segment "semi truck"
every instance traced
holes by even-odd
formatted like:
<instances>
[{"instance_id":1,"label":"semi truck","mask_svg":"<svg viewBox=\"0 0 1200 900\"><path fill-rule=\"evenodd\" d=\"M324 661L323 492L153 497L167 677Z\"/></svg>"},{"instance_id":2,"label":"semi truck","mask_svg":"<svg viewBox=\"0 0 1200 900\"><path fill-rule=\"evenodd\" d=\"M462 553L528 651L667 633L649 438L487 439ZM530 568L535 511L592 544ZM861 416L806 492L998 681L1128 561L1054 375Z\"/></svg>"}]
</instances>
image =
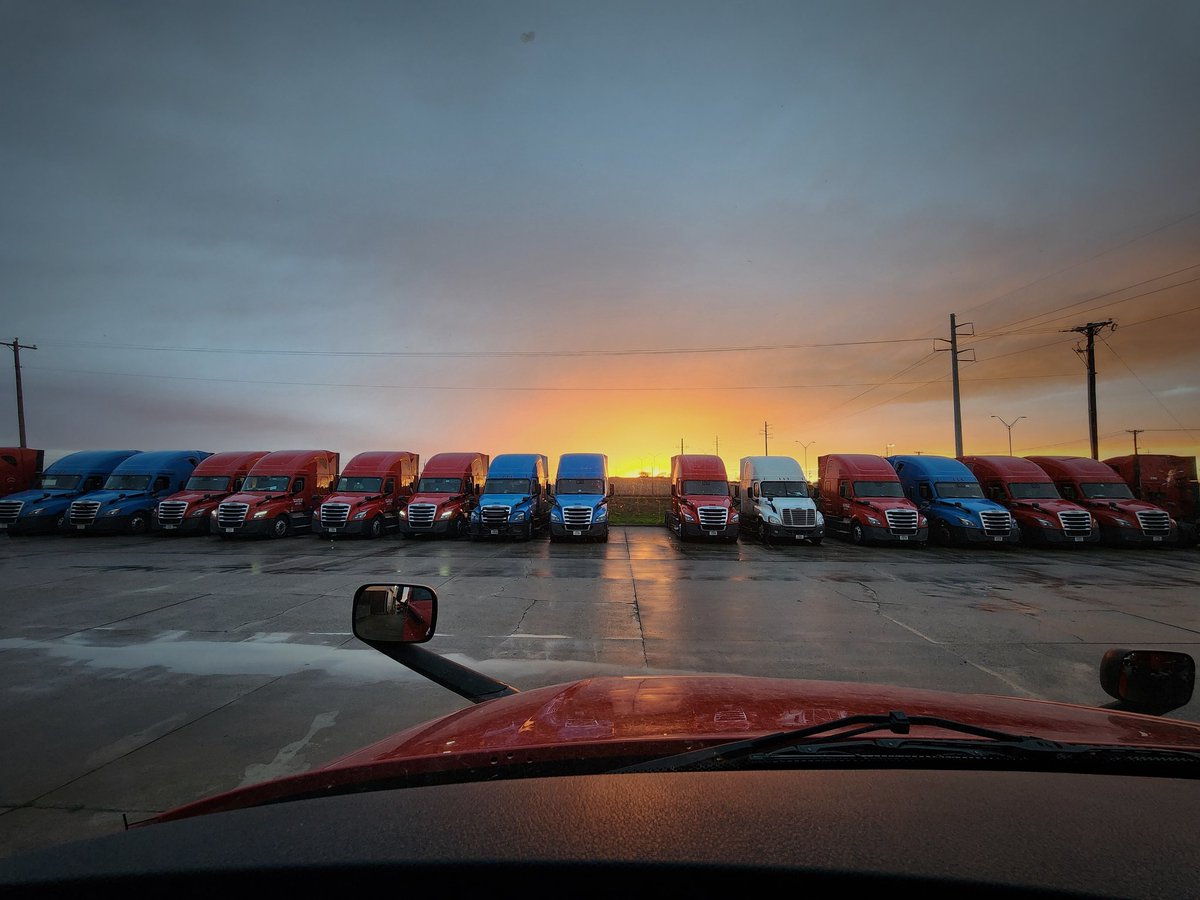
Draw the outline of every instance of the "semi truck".
<instances>
[{"instance_id":1,"label":"semi truck","mask_svg":"<svg viewBox=\"0 0 1200 900\"><path fill-rule=\"evenodd\" d=\"M149 531L154 508L164 498L181 490L199 463L212 454L199 450L165 450L139 453L129 457L114 468L105 481L102 489L86 494L71 502L60 528L65 533L117 533L142 534Z\"/></svg>"},{"instance_id":2,"label":"semi truck","mask_svg":"<svg viewBox=\"0 0 1200 900\"><path fill-rule=\"evenodd\" d=\"M737 542L740 528L740 517L733 503L725 465L719 456L702 454L682 454L671 457L671 504L665 515L665 525L683 541L694 539Z\"/></svg>"},{"instance_id":3,"label":"semi truck","mask_svg":"<svg viewBox=\"0 0 1200 900\"><path fill-rule=\"evenodd\" d=\"M883 457L867 454L831 454L818 458L818 474L819 508L824 516L827 530L858 544L877 542L899 542L925 545L929 535L928 521L913 502L907 498L895 469Z\"/></svg>"},{"instance_id":4,"label":"semi truck","mask_svg":"<svg viewBox=\"0 0 1200 900\"><path fill-rule=\"evenodd\" d=\"M608 499L612 496L613 487L609 479L607 455L598 453L570 453L559 456L549 523L550 541L569 539L607 541L609 532Z\"/></svg>"},{"instance_id":5,"label":"semi truck","mask_svg":"<svg viewBox=\"0 0 1200 900\"><path fill-rule=\"evenodd\" d=\"M240 491L223 500L211 520L212 532L224 538L253 535L279 538L310 529L316 509L330 493L338 477L339 455L334 451L309 449L275 451L267 454L258 460L247 475Z\"/></svg>"},{"instance_id":6,"label":"semi truck","mask_svg":"<svg viewBox=\"0 0 1200 900\"><path fill-rule=\"evenodd\" d=\"M100 490L108 477L118 465L142 451L132 450L92 450L69 454L46 467L30 490L9 495L0 501L0 530L13 534L51 533L58 529L71 503L82 495Z\"/></svg>"},{"instance_id":7,"label":"semi truck","mask_svg":"<svg viewBox=\"0 0 1200 900\"><path fill-rule=\"evenodd\" d=\"M44 459L44 451L30 448L0 448L0 497L28 490L33 486L42 470Z\"/></svg>"},{"instance_id":8,"label":"semi truck","mask_svg":"<svg viewBox=\"0 0 1200 900\"><path fill-rule=\"evenodd\" d=\"M1042 469L1052 480L1063 498L1077 503L1092 514L1097 521L1102 543L1115 546L1130 545L1162 546L1175 543L1177 536L1176 525L1167 511L1153 504L1135 498L1129 486L1113 468L1097 460L1081 457L1045 456L1026 457Z\"/></svg>"},{"instance_id":9,"label":"semi truck","mask_svg":"<svg viewBox=\"0 0 1200 900\"><path fill-rule=\"evenodd\" d=\"M986 498L978 481L966 465L954 458L923 455L899 455L886 458L888 462L896 471L906 495L927 519L931 540L945 545L996 544L1015 544L1020 542L1020 530L1009 510L997 502Z\"/></svg>"},{"instance_id":10,"label":"semi truck","mask_svg":"<svg viewBox=\"0 0 1200 900\"><path fill-rule=\"evenodd\" d=\"M784 456L751 456L740 459L740 476L738 490L740 534L757 536L764 544L776 539L789 542L806 541L819 546L824 536L824 517L816 507L803 472L797 460Z\"/></svg>"},{"instance_id":11,"label":"semi truck","mask_svg":"<svg viewBox=\"0 0 1200 900\"><path fill-rule=\"evenodd\" d=\"M330 537L349 535L376 538L399 528L400 512L406 505L416 482L419 470L419 456L409 451L368 451L354 456L339 476L335 489L321 504L313 523L314 534Z\"/></svg>"},{"instance_id":12,"label":"semi truck","mask_svg":"<svg viewBox=\"0 0 1200 900\"><path fill-rule=\"evenodd\" d=\"M424 465L414 492L407 505L399 511L399 529L403 537L442 535L456 538L466 533L471 515L477 505L487 474L489 459L487 454L476 452L444 452L432 456Z\"/></svg>"},{"instance_id":13,"label":"semi truck","mask_svg":"<svg viewBox=\"0 0 1200 900\"><path fill-rule=\"evenodd\" d=\"M1063 499L1051 479L1039 466L1023 458L1008 456L964 456L961 461L979 481L985 496L1007 508L1017 521L1022 541L1032 545L1080 546L1097 543L1101 537L1090 512L1077 504Z\"/></svg>"},{"instance_id":14,"label":"semi truck","mask_svg":"<svg viewBox=\"0 0 1200 900\"><path fill-rule=\"evenodd\" d=\"M215 453L201 461L192 472L182 490L167 497L153 509L152 530L165 534L196 534L209 535L211 531L210 517L222 501L240 490L245 479L252 468L268 451L236 451Z\"/></svg>"},{"instance_id":15,"label":"semi truck","mask_svg":"<svg viewBox=\"0 0 1200 900\"><path fill-rule=\"evenodd\" d=\"M549 525L550 511L550 499L547 456L539 454L501 454L491 460L482 493L470 519L470 532L472 539L518 536L528 541L535 532Z\"/></svg>"},{"instance_id":16,"label":"semi truck","mask_svg":"<svg viewBox=\"0 0 1200 900\"><path fill-rule=\"evenodd\" d=\"M1178 544L1185 546L1195 546L1200 528L1200 489L1197 478L1197 459L1193 457L1159 454L1139 454L1105 459L1105 463L1118 472L1137 498L1153 503L1167 511L1177 524Z\"/></svg>"}]
</instances>

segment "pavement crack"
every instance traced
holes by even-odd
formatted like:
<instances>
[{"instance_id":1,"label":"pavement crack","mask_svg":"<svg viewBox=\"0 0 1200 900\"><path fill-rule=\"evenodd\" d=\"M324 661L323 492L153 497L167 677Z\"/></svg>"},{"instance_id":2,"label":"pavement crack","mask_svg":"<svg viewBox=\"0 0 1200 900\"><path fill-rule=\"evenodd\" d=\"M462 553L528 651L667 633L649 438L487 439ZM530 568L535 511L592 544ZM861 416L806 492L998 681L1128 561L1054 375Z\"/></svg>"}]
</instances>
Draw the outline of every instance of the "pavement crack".
<instances>
[{"instance_id":1,"label":"pavement crack","mask_svg":"<svg viewBox=\"0 0 1200 900\"><path fill-rule=\"evenodd\" d=\"M640 604L637 589L637 582L629 546L628 535L626 531L625 536L625 550L630 573L631 588L633 599L633 612L637 627L643 659L643 666L648 668L648 657L646 645L645 634L640 612Z\"/></svg>"}]
</instances>

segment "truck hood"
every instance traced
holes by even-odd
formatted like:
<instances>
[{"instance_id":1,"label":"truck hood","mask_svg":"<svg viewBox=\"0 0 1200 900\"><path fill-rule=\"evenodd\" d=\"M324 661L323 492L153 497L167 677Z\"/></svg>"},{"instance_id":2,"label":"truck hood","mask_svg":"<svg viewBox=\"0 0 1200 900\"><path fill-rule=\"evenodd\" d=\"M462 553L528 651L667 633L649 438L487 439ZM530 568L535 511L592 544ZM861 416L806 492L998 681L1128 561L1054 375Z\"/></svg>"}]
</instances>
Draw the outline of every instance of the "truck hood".
<instances>
[{"instance_id":1,"label":"truck hood","mask_svg":"<svg viewBox=\"0 0 1200 900\"><path fill-rule=\"evenodd\" d=\"M938 498L932 505L944 511L977 514L981 512L1008 512L1007 508L997 502L985 499L975 498Z\"/></svg>"},{"instance_id":2,"label":"truck hood","mask_svg":"<svg viewBox=\"0 0 1200 900\"><path fill-rule=\"evenodd\" d=\"M1 499L5 501L17 501L30 504L42 501L49 502L56 500L66 500L80 496L80 492L76 490L52 489L48 490L30 490L4 495Z\"/></svg>"},{"instance_id":3,"label":"truck hood","mask_svg":"<svg viewBox=\"0 0 1200 900\"><path fill-rule=\"evenodd\" d=\"M407 503L411 504L431 504L436 506L440 506L448 502L457 495L430 493L420 493L412 496Z\"/></svg>"},{"instance_id":4,"label":"truck hood","mask_svg":"<svg viewBox=\"0 0 1200 900\"><path fill-rule=\"evenodd\" d=\"M917 509L916 505L905 498L895 497L868 497L866 498L855 498L857 502L864 505L868 505L882 511L890 509ZM841 498L833 498L837 500Z\"/></svg>"},{"instance_id":5,"label":"truck hood","mask_svg":"<svg viewBox=\"0 0 1200 900\"><path fill-rule=\"evenodd\" d=\"M341 493L337 494L332 494L323 499L320 503L340 503L354 507L364 503L370 497L374 502L383 499L379 493Z\"/></svg>"},{"instance_id":6,"label":"truck hood","mask_svg":"<svg viewBox=\"0 0 1200 900\"><path fill-rule=\"evenodd\" d=\"M715 495L683 495L679 498L682 502L695 506L731 506L731 499L729 496Z\"/></svg>"},{"instance_id":7,"label":"truck hood","mask_svg":"<svg viewBox=\"0 0 1200 900\"><path fill-rule=\"evenodd\" d=\"M1059 512L1073 512L1086 511L1084 508L1073 502L1057 498L1051 499L1023 500L1013 501L1009 510L1015 514L1021 513L1056 517Z\"/></svg>"},{"instance_id":8,"label":"truck hood","mask_svg":"<svg viewBox=\"0 0 1200 900\"><path fill-rule=\"evenodd\" d=\"M529 495L509 494L485 494L479 497L479 506L509 506L514 508L528 502L532 499Z\"/></svg>"},{"instance_id":9,"label":"truck hood","mask_svg":"<svg viewBox=\"0 0 1200 900\"><path fill-rule=\"evenodd\" d=\"M816 510L816 505L813 499L796 497L778 498L771 499L763 497L760 502L777 510L792 509L797 509Z\"/></svg>"},{"instance_id":10,"label":"truck hood","mask_svg":"<svg viewBox=\"0 0 1200 900\"><path fill-rule=\"evenodd\" d=\"M164 498L164 502L168 501L185 502L190 505L205 502L220 502L228 498L229 494L224 492L186 491L181 491Z\"/></svg>"},{"instance_id":11,"label":"truck hood","mask_svg":"<svg viewBox=\"0 0 1200 900\"><path fill-rule=\"evenodd\" d=\"M267 505L263 502L269 497L272 501L287 500L291 500L291 495L284 492L273 493L263 492L240 492L224 498L221 502L228 502L243 503L247 504L251 507L255 507L261 505Z\"/></svg>"},{"instance_id":12,"label":"truck hood","mask_svg":"<svg viewBox=\"0 0 1200 900\"><path fill-rule=\"evenodd\" d=\"M555 496L555 505L559 508L570 506L590 507L594 508L606 500L606 496L602 494L560 494Z\"/></svg>"},{"instance_id":13,"label":"truck hood","mask_svg":"<svg viewBox=\"0 0 1200 900\"><path fill-rule=\"evenodd\" d=\"M1084 499L1077 502L1085 509L1098 515L1105 513L1135 515L1139 511L1149 511L1158 512L1163 511L1161 507L1138 499L1102 499L1088 500Z\"/></svg>"},{"instance_id":14,"label":"truck hood","mask_svg":"<svg viewBox=\"0 0 1200 900\"><path fill-rule=\"evenodd\" d=\"M649 759L724 742L829 722L850 715L886 713L898 709L910 715L938 716L985 727L1062 742L1200 750L1200 725L1145 715L1044 701L987 695L958 694L880 685L716 675L610 677L589 679L532 690L489 701L413 727L313 771L229 792L163 814L152 821L162 821L333 792L403 784L427 775L477 780L495 777L507 767L519 768L522 775L541 775L537 765L612 758L614 764ZM913 736L961 738L961 733L914 726Z\"/></svg>"},{"instance_id":15,"label":"truck hood","mask_svg":"<svg viewBox=\"0 0 1200 900\"><path fill-rule=\"evenodd\" d=\"M81 499L89 501L98 502L104 507L113 503L147 499L152 496L148 491L144 490L129 491L101 490L82 495Z\"/></svg>"}]
</instances>

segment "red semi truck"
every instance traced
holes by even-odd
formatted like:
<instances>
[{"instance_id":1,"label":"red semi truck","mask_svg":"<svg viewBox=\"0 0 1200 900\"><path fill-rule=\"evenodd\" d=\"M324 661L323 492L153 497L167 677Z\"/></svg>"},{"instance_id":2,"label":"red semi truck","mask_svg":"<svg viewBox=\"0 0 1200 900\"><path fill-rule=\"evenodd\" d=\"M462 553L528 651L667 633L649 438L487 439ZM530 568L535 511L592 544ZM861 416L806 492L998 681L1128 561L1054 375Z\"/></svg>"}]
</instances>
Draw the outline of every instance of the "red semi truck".
<instances>
[{"instance_id":1,"label":"red semi truck","mask_svg":"<svg viewBox=\"0 0 1200 900\"><path fill-rule=\"evenodd\" d=\"M725 467L720 457L714 455L686 454L672 457L671 476L671 506L665 517L665 524L684 541L694 538L721 540L732 543L737 541L740 528L739 515L734 507Z\"/></svg>"},{"instance_id":2,"label":"red semi truck","mask_svg":"<svg viewBox=\"0 0 1200 900\"><path fill-rule=\"evenodd\" d=\"M214 454L201 461L192 472L183 490L167 497L156 506L153 512L152 526L155 531L180 534L211 534L210 517L222 501L240 490L245 479L252 467L270 451L234 451Z\"/></svg>"},{"instance_id":3,"label":"red semi truck","mask_svg":"<svg viewBox=\"0 0 1200 900\"><path fill-rule=\"evenodd\" d=\"M355 535L376 538L399 527L400 515L412 494L419 469L419 455L408 451L370 451L356 455L341 473L334 492L324 500L313 523L313 533L326 536Z\"/></svg>"},{"instance_id":4,"label":"red semi truck","mask_svg":"<svg viewBox=\"0 0 1200 900\"><path fill-rule=\"evenodd\" d=\"M1100 534L1091 513L1076 503L1062 499L1053 481L1038 465L1024 458L1005 456L967 456L960 459L979 481L986 497L1006 507L1017 521L1022 541L1032 544L1073 546L1099 542Z\"/></svg>"},{"instance_id":5,"label":"red semi truck","mask_svg":"<svg viewBox=\"0 0 1200 900\"><path fill-rule=\"evenodd\" d=\"M1166 510L1145 501L1136 499L1129 487L1112 467L1097 460L1080 457L1033 456L1026 458L1044 470L1053 481L1063 498L1078 503L1097 519L1102 543L1114 545L1160 545L1176 543L1177 538L1176 525Z\"/></svg>"},{"instance_id":6,"label":"red semi truck","mask_svg":"<svg viewBox=\"0 0 1200 900\"><path fill-rule=\"evenodd\" d=\"M868 454L835 454L818 457L819 504L828 531L850 538L854 543L863 544L875 541L927 543L929 535L928 521L913 502L906 498L898 474L886 458Z\"/></svg>"},{"instance_id":7,"label":"red semi truck","mask_svg":"<svg viewBox=\"0 0 1200 900\"><path fill-rule=\"evenodd\" d=\"M1104 462L1118 472L1137 498L1151 502L1165 509L1177 523L1180 545L1195 546L1200 518L1200 490L1198 486L1196 458L1161 454L1138 454L1106 459Z\"/></svg>"},{"instance_id":8,"label":"red semi truck","mask_svg":"<svg viewBox=\"0 0 1200 900\"><path fill-rule=\"evenodd\" d=\"M0 497L28 490L33 487L38 475L42 471L45 451L26 448L0 448Z\"/></svg>"},{"instance_id":9,"label":"red semi truck","mask_svg":"<svg viewBox=\"0 0 1200 900\"><path fill-rule=\"evenodd\" d=\"M213 533L226 537L242 535L263 535L278 538L310 528L316 509L333 488L338 476L339 454L326 450L286 450L269 453L258 460L246 477L240 492L233 494L218 505L216 513L211 519Z\"/></svg>"},{"instance_id":10,"label":"red semi truck","mask_svg":"<svg viewBox=\"0 0 1200 900\"><path fill-rule=\"evenodd\" d=\"M425 464L415 490L407 506L400 514L400 534L405 537L440 534L456 537L466 534L470 515L474 509L486 478L489 462L489 455L477 452L450 452L433 455Z\"/></svg>"}]
</instances>

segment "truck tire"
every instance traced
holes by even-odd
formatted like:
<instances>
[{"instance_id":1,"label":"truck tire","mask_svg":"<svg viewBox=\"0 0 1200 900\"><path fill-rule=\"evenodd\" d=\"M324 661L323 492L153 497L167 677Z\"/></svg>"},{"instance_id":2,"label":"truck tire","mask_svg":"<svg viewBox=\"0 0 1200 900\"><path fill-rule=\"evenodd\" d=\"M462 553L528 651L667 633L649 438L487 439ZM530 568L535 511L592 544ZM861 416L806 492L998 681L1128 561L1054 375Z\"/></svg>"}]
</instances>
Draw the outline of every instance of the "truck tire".
<instances>
[{"instance_id":1,"label":"truck tire","mask_svg":"<svg viewBox=\"0 0 1200 900\"><path fill-rule=\"evenodd\" d=\"M770 545L769 528L765 519L759 519L759 532L758 537L763 545Z\"/></svg>"},{"instance_id":2,"label":"truck tire","mask_svg":"<svg viewBox=\"0 0 1200 900\"><path fill-rule=\"evenodd\" d=\"M522 537L524 541L530 541L533 534L533 522L531 520L526 522Z\"/></svg>"},{"instance_id":3,"label":"truck tire","mask_svg":"<svg viewBox=\"0 0 1200 900\"><path fill-rule=\"evenodd\" d=\"M943 546L952 546L954 542L952 534L948 525L945 521L939 520L935 524L931 530L934 542Z\"/></svg>"},{"instance_id":4,"label":"truck tire","mask_svg":"<svg viewBox=\"0 0 1200 900\"><path fill-rule=\"evenodd\" d=\"M287 537L290 531L290 524L287 516L280 515L273 520L270 535L274 539L278 539Z\"/></svg>"},{"instance_id":5,"label":"truck tire","mask_svg":"<svg viewBox=\"0 0 1200 900\"><path fill-rule=\"evenodd\" d=\"M865 530L861 522L857 520L853 520L851 524L850 531L852 543L859 545L865 545L866 539Z\"/></svg>"},{"instance_id":6,"label":"truck tire","mask_svg":"<svg viewBox=\"0 0 1200 900\"><path fill-rule=\"evenodd\" d=\"M823 537L815 537L810 539L810 543L814 546L818 546L822 543Z\"/></svg>"},{"instance_id":7,"label":"truck tire","mask_svg":"<svg viewBox=\"0 0 1200 900\"><path fill-rule=\"evenodd\" d=\"M128 527L128 533L137 535L144 534L148 531L149 523L148 518L145 513L138 512L131 517Z\"/></svg>"},{"instance_id":8,"label":"truck tire","mask_svg":"<svg viewBox=\"0 0 1200 900\"><path fill-rule=\"evenodd\" d=\"M376 539L382 536L385 531L385 522L381 516L376 516L371 520L367 534L368 538L372 539Z\"/></svg>"}]
</instances>

